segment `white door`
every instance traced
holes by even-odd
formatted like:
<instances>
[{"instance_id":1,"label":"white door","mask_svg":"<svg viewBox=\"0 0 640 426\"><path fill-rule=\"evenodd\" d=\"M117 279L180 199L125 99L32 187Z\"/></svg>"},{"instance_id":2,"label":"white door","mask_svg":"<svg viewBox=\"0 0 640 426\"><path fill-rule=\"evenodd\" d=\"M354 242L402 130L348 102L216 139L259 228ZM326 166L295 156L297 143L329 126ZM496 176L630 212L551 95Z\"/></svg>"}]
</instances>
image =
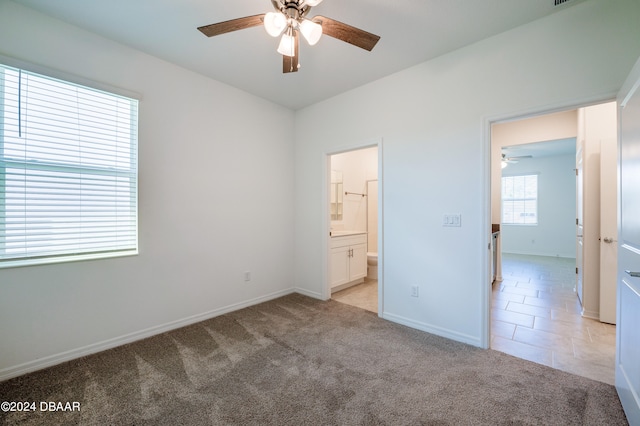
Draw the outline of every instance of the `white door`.
<instances>
[{"instance_id":1,"label":"white door","mask_svg":"<svg viewBox=\"0 0 640 426\"><path fill-rule=\"evenodd\" d=\"M617 275L617 238L618 226L617 215L618 197L617 174L618 153L617 142L616 138L602 139L600 149L601 154L600 197L600 274L600 321L612 324L616 324L616 297Z\"/></svg>"},{"instance_id":2,"label":"white door","mask_svg":"<svg viewBox=\"0 0 640 426\"><path fill-rule=\"evenodd\" d=\"M640 326L640 251L640 89L640 61L639 59L617 98L620 103L620 208L620 221L618 237L618 288L616 342L616 387L626 415L630 424L640 425Z\"/></svg>"},{"instance_id":3,"label":"white door","mask_svg":"<svg viewBox=\"0 0 640 426\"><path fill-rule=\"evenodd\" d=\"M583 255L584 251L583 242L583 164L583 151L584 143L581 139L582 135L578 135L577 141L576 162L576 287L575 289L580 303L583 304Z\"/></svg>"}]
</instances>

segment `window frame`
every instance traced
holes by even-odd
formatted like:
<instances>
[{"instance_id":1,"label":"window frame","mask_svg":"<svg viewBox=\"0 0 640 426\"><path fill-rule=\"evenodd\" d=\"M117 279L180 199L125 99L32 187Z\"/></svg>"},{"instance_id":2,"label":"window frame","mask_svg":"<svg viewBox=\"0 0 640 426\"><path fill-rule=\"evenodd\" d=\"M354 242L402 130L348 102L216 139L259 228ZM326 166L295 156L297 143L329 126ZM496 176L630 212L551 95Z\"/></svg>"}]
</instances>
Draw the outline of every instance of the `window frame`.
<instances>
[{"instance_id":1,"label":"window frame","mask_svg":"<svg viewBox=\"0 0 640 426\"><path fill-rule=\"evenodd\" d=\"M500 195L501 201L500 223L504 225L513 226L523 226L527 227L539 225L539 173L525 172L527 173L518 173L503 175L501 177L501 191ZM535 222L514 222L516 221L509 222L505 221L505 202L512 202L510 203L521 202L525 203L528 201L535 201ZM524 193L522 197L505 198L505 179L513 178L517 178L519 177L525 178L530 177L535 177L536 185L536 193L535 197L526 197L526 185L523 191ZM524 213L528 213L526 207Z\"/></svg>"},{"instance_id":2,"label":"window frame","mask_svg":"<svg viewBox=\"0 0 640 426\"><path fill-rule=\"evenodd\" d=\"M130 148L130 164L128 178L132 180L128 185L133 214L132 236L133 244L128 248L92 251L88 250L41 256L24 256L0 260L0 269L15 267L97 259L139 255L139 245L138 160L139 144L138 137L140 102L142 98L139 94L92 81L76 76L0 55L0 64L4 66L35 74L71 85L82 86L87 89L118 97L126 98L131 101ZM105 177L123 176L122 171L96 165L79 165L40 161L8 159L3 158L5 153L4 131L5 121L4 100L0 100L0 253L4 253L6 234L2 226L6 218L5 173L9 165L14 164L27 173L31 171L68 172L72 171L78 175L91 174L98 174ZM5 80L4 76L0 76L0 89L4 89Z\"/></svg>"}]
</instances>

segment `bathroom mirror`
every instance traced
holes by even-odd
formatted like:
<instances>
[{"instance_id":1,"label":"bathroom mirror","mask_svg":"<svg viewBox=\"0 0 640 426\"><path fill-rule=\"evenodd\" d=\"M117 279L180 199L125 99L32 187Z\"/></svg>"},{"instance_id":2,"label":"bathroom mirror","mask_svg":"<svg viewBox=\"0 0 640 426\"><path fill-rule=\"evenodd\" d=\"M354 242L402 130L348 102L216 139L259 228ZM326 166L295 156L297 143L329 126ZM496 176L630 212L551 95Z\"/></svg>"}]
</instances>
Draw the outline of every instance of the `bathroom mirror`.
<instances>
[{"instance_id":1,"label":"bathroom mirror","mask_svg":"<svg viewBox=\"0 0 640 426\"><path fill-rule=\"evenodd\" d=\"M331 220L342 220L343 214L343 179L342 172L335 170L331 170L330 200L330 208Z\"/></svg>"}]
</instances>

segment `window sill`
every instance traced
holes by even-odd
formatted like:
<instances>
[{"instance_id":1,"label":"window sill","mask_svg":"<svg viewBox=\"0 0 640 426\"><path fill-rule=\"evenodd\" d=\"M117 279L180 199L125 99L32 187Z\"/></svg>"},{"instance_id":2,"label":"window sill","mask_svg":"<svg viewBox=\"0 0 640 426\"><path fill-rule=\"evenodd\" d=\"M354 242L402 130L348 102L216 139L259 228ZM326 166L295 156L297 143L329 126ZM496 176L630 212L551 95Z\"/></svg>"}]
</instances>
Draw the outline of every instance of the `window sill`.
<instances>
[{"instance_id":1,"label":"window sill","mask_svg":"<svg viewBox=\"0 0 640 426\"><path fill-rule=\"evenodd\" d=\"M35 266L64 263L111 258L120 257L135 256L139 254L138 249L134 250L100 253L69 255L52 257L28 259L23 259L12 261L11 260L0 262L0 269Z\"/></svg>"}]
</instances>

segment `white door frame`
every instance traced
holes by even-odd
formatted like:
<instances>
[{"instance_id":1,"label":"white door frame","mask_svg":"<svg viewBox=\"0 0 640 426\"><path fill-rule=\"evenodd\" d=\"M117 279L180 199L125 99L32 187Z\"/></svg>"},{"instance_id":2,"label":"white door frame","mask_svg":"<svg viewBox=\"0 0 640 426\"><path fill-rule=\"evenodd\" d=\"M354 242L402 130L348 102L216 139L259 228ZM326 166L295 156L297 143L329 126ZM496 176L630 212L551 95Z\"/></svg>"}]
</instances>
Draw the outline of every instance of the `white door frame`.
<instances>
[{"instance_id":1,"label":"white door frame","mask_svg":"<svg viewBox=\"0 0 640 426\"><path fill-rule=\"evenodd\" d=\"M483 277L489 277L490 273L489 268L492 218L491 214L492 194L491 189L492 167L492 160L491 153L492 149L491 128L494 123L520 120L584 107L616 100L617 92L611 92L596 96L564 100L552 104L535 107L525 110L508 112L500 115L488 116L483 118L484 187L484 219L485 227L482 231L485 239L482 248L482 262L484 266ZM482 317L480 341L481 347L486 349L490 348L491 332L491 305L492 287L491 282L481 281L483 285L480 310Z\"/></svg>"},{"instance_id":2,"label":"white door frame","mask_svg":"<svg viewBox=\"0 0 640 426\"><path fill-rule=\"evenodd\" d=\"M322 258L324 275L323 279L324 285L322 291L322 299L327 300L331 299L329 254L330 240L329 234L331 225L330 214L330 193L331 163L330 159L332 155L374 147L377 147L378 153L378 179L379 183L378 190L378 316L382 318L384 311L384 198L384 192L383 161L384 155L382 138L377 139L351 145L335 150L324 152L323 159L323 179L322 204L324 208L323 235L325 236L322 240Z\"/></svg>"}]
</instances>

